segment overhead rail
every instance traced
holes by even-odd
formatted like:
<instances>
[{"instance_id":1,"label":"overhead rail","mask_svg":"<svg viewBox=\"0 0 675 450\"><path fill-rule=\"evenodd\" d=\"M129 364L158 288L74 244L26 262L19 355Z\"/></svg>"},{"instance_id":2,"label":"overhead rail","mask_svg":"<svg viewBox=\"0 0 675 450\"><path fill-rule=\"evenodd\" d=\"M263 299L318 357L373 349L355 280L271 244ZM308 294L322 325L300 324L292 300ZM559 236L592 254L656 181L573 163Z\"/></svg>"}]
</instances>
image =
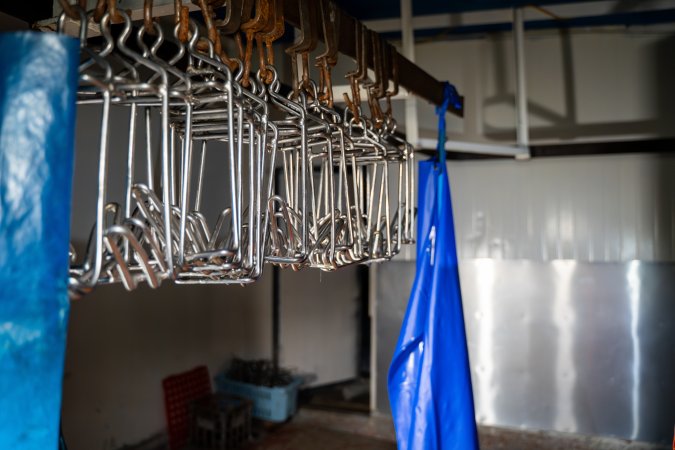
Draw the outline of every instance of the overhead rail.
<instances>
[{"instance_id":1,"label":"overhead rail","mask_svg":"<svg viewBox=\"0 0 675 450\"><path fill-rule=\"evenodd\" d=\"M437 80L424 70L399 53L398 56L399 84L415 95L439 106L443 100L443 83ZM356 37L354 30L358 28L367 26L337 7L336 12L336 21L339 25L339 33L338 48L341 53L354 58L356 57ZM284 0L284 14L287 23L297 28L300 28L299 2L302 0ZM463 97L460 97L461 108L450 104L448 111L459 117L463 117ZM367 63L370 69L375 69L375 64L373 55L369 53ZM323 30L321 30L319 38L324 41Z\"/></svg>"},{"instance_id":2,"label":"overhead rail","mask_svg":"<svg viewBox=\"0 0 675 450\"><path fill-rule=\"evenodd\" d=\"M438 106L443 102L443 83L399 53L397 56L399 85L407 91ZM344 55L357 59L357 36L355 32L358 28L366 29L371 33L376 33L365 24L347 13L333 2L335 17L335 22L338 26L338 51ZM298 29L302 26L300 14L300 4L302 0L284 0L283 5L284 22ZM123 0L117 3L119 9L127 12L132 20L139 20L143 18L143 0ZM153 16L158 17L174 14L174 0L155 0L153 7ZM449 112L459 117L464 117L464 97L460 97L447 108ZM372 52L368 52L366 62L369 68L375 70L376 59ZM42 21L37 25L44 27L55 27L55 18L46 20ZM318 27L317 39L325 43L324 27ZM184 5L194 11L199 8L190 1L181 1ZM90 37L96 33L96 27L92 26L89 32ZM55 1L55 13L59 13L58 2ZM387 76L394 77L390 71ZM96 3L89 0L86 4ZM218 13L218 8L213 9Z\"/></svg>"}]
</instances>

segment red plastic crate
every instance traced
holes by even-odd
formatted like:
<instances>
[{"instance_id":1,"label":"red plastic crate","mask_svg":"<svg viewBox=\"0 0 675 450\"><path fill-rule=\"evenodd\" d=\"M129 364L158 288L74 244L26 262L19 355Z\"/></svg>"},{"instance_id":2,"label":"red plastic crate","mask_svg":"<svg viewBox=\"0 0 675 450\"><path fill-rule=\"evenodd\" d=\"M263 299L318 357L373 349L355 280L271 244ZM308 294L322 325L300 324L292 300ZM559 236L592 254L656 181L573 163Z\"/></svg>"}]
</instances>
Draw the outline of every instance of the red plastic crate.
<instances>
[{"instance_id":1,"label":"red plastic crate","mask_svg":"<svg viewBox=\"0 0 675 450\"><path fill-rule=\"evenodd\" d=\"M193 402L209 396L212 392L211 381L207 366L199 366L189 371L167 377L162 382L163 388L169 440L169 449L178 450L187 445L189 438L189 405Z\"/></svg>"}]
</instances>

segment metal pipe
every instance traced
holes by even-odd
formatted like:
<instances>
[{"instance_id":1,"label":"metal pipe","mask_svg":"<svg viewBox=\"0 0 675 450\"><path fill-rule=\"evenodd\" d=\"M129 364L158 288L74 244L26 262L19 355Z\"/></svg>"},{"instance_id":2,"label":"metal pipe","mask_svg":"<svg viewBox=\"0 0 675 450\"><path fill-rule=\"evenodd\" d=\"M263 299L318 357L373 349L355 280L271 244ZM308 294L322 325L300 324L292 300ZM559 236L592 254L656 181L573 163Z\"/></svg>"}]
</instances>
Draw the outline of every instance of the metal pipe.
<instances>
[{"instance_id":1,"label":"metal pipe","mask_svg":"<svg viewBox=\"0 0 675 450\"><path fill-rule=\"evenodd\" d=\"M506 156L514 156L517 158L525 158L529 157L529 152L528 148L518 147L520 146L505 145L471 142L446 140L445 149L450 152L460 152ZM435 149L437 145L437 139L424 138L419 140L419 148L426 149Z\"/></svg>"},{"instance_id":2,"label":"metal pipe","mask_svg":"<svg viewBox=\"0 0 675 450\"><path fill-rule=\"evenodd\" d=\"M404 56L412 62L415 62L415 49L414 32L412 20L412 0L401 0L400 4L401 18L402 42L402 49ZM407 140L415 146L418 144L419 133L417 111L417 99L413 96L409 96L405 101L405 127Z\"/></svg>"},{"instance_id":3,"label":"metal pipe","mask_svg":"<svg viewBox=\"0 0 675 450\"><path fill-rule=\"evenodd\" d=\"M280 342L280 269L277 265L273 265L272 272L272 360L275 373L276 375L279 370Z\"/></svg>"},{"instance_id":4,"label":"metal pipe","mask_svg":"<svg viewBox=\"0 0 675 450\"><path fill-rule=\"evenodd\" d=\"M525 63L524 36L524 21L522 8L513 8L513 32L515 52L516 78L516 105L517 121L516 125L517 129L517 146L523 150L529 148L529 131ZM519 153L515 156L519 159L527 159L530 157L529 150L525 153Z\"/></svg>"},{"instance_id":5,"label":"metal pipe","mask_svg":"<svg viewBox=\"0 0 675 450\"><path fill-rule=\"evenodd\" d=\"M279 373L280 345L280 312L281 290L280 269L277 265L273 265L272 270L272 361L275 375ZM280 169L276 169L274 171L275 185L280 186L282 174Z\"/></svg>"}]
</instances>

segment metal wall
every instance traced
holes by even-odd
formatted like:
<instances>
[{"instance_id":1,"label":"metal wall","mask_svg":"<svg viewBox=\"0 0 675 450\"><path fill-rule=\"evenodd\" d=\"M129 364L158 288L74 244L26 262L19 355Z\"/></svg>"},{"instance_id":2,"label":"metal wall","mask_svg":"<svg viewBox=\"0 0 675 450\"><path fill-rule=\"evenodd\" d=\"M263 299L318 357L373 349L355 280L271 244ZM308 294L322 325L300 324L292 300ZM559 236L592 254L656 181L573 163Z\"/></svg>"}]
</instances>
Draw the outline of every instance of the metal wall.
<instances>
[{"instance_id":1,"label":"metal wall","mask_svg":"<svg viewBox=\"0 0 675 450\"><path fill-rule=\"evenodd\" d=\"M675 295L675 155L635 154L627 155L535 159L528 161L499 160L450 162L449 169L460 271L478 422L483 424L615 436L629 439L666 442L672 440L675 417ZM388 412L386 376L414 276L414 251L408 251L397 261L373 268L376 409Z\"/></svg>"},{"instance_id":2,"label":"metal wall","mask_svg":"<svg viewBox=\"0 0 675 450\"><path fill-rule=\"evenodd\" d=\"M456 162L448 163L452 193L459 258L524 259L542 261L561 259L600 262L629 261L635 259L646 261L675 261L675 155L627 155L533 159L529 161L500 160Z\"/></svg>"},{"instance_id":3,"label":"metal wall","mask_svg":"<svg viewBox=\"0 0 675 450\"><path fill-rule=\"evenodd\" d=\"M675 316L672 285L675 278L675 264L636 262L610 264L567 261L542 262L478 259L460 262L460 270L477 419L480 424L612 436L650 442L667 442L672 439L675 420L675 328L672 321ZM377 406L380 411L389 412L386 391L386 376L415 271L414 262L394 262L378 267L375 279L377 294Z\"/></svg>"}]
</instances>

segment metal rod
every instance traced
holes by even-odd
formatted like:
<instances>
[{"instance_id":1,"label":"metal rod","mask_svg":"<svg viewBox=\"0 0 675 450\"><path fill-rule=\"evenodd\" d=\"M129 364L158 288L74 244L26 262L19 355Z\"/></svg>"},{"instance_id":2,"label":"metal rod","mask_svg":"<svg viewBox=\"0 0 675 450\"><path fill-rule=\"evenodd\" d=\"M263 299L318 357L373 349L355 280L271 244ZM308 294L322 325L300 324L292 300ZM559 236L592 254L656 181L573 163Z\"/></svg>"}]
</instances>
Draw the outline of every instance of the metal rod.
<instances>
[{"instance_id":1,"label":"metal rod","mask_svg":"<svg viewBox=\"0 0 675 450\"><path fill-rule=\"evenodd\" d=\"M272 291L272 359L275 375L279 370L280 340L280 268L276 265L274 265L272 271L273 284Z\"/></svg>"},{"instance_id":2,"label":"metal rod","mask_svg":"<svg viewBox=\"0 0 675 450\"><path fill-rule=\"evenodd\" d=\"M279 370L280 348L280 304L281 296L280 269L277 265L273 265L272 272L272 358L274 373L278 374ZM275 184L279 187L282 177L282 173L280 169L274 171Z\"/></svg>"},{"instance_id":3,"label":"metal rod","mask_svg":"<svg viewBox=\"0 0 675 450\"><path fill-rule=\"evenodd\" d=\"M414 31L412 21L412 0L401 0L401 8L402 51L405 57L414 62L415 58L415 52ZM417 99L413 96L408 96L405 101L405 128L407 140L415 146L418 145L419 133L417 114Z\"/></svg>"},{"instance_id":4,"label":"metal rod","mask_svg":"<svg viewBox=\"0 0 675 450\"><path fill-rule=\"evenodd\" d=\"M480 143L463 141L446 140L445 145L445 150L452 152L462 152L489 155L496 155L522 157L528 153L527 149L518 146ZM419 140L419 148L424 149L435 149L437 145L437 139L424 138Z\"/></svg>"},{"instance_id":5,"label":"metal rod","mask_svg":"<svg viewBox=\"0 0 675 450\"><path fill-rule=\"evenodd\" d=\"M513 13L513 31L515 51L516 79L516 100L517 122L517 143L518 147L525 149L529 147L529 130L526 83L525 62L524 37L524 21L522 8L514 8ZM527 154L519 153L520 158L529 158L529 151Z\"/></svg>"}]
</instances>

